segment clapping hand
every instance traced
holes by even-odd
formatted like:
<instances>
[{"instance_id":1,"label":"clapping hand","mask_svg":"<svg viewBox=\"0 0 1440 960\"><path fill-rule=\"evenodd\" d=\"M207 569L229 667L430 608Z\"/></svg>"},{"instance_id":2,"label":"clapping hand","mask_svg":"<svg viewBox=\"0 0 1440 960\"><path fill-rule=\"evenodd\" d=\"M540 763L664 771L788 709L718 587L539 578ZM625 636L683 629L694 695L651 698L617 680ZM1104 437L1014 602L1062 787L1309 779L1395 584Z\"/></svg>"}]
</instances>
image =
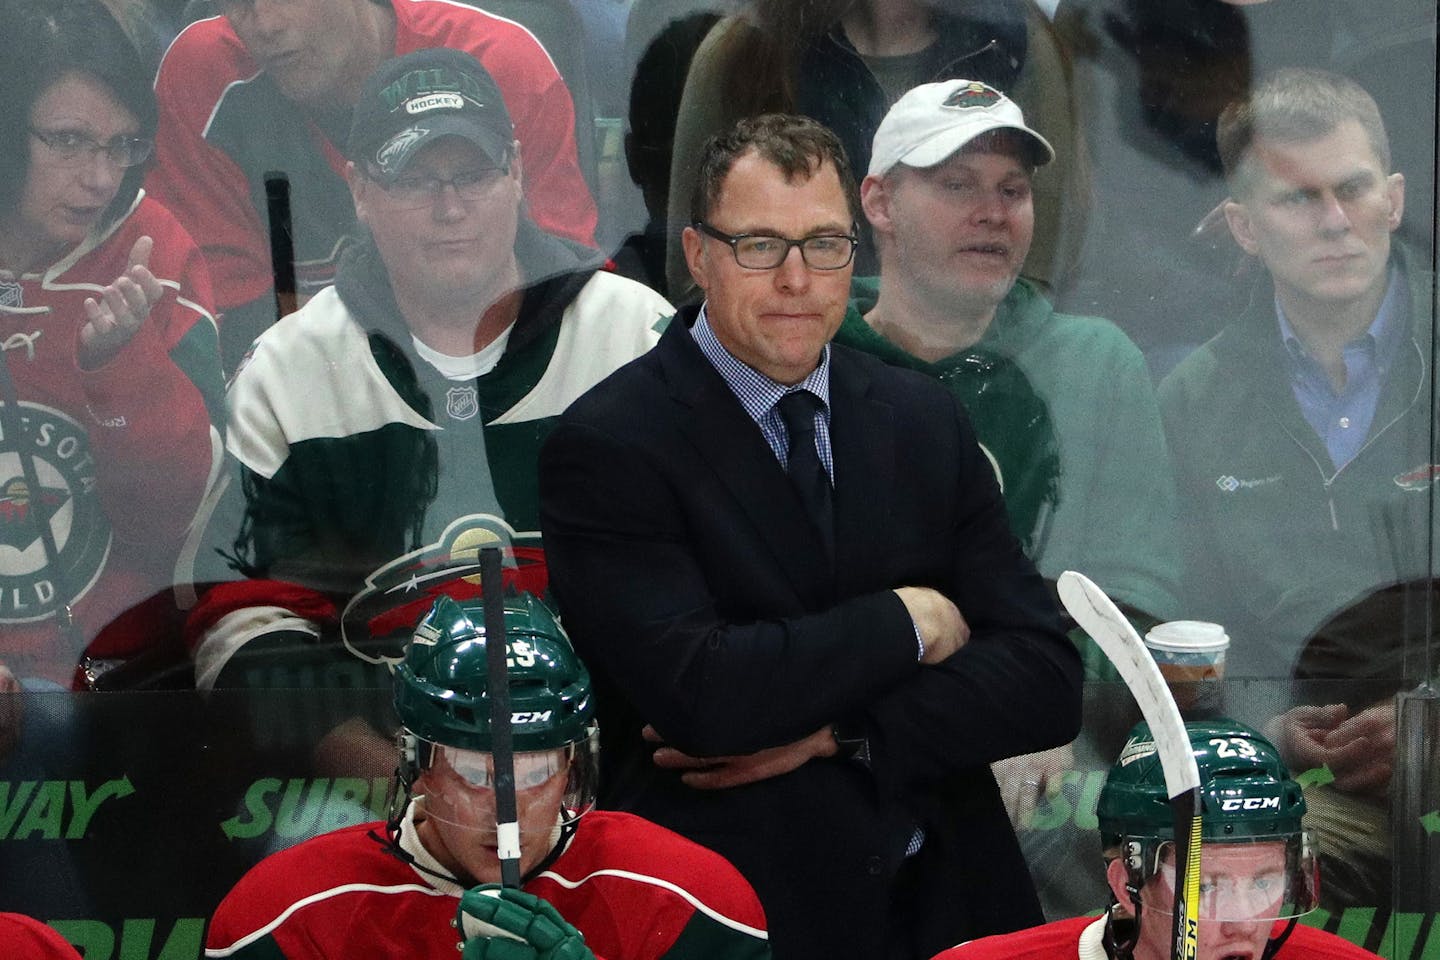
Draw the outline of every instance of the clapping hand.
<instances>
[{"instance_id":1,"label":"clapping hand","mask_svg":"<svg viewBox=\"0 0 1440 960\"><path fill-rule=\"evenodd\" d=\"M1352 715L1344 704L1320 706L1296 706L1267 724L1267 734L1277 745L1290 766L1298 772L1325 766L1334 777L1335 787L1348 793L1382 796L1387 792L1393 768L1396 737L1394 703L1388 698Z\"/></svg>"},{"instance_id":2,"label":"clapping hand","mask_svg":"<svg viewBox=\"0 0 1440 960\"><path fill-rule=\"evenodd\" d=\"M163 294L163 287L147 267L153 248L153 239L143 235L132 245L127 269L100 292L99 298L87 298L83 305L87 317L80 330L79 363L83 369L95 369L110 361L133 337Z\"/></svg>"},{"instance_id":3,"label":"clapping hand","mask_svg":"<svg viewBox=\"0 0 1440 960\"><path fill-rule=\"evenodd\" d=\"M1335 785L1346 792L1384 797L1388 792L1393 771L1396 739L1395 704L1387 699L1353 714L1337 725L1326 737L1329 765L1336 778Z\"/></svg>"}]
</instances>

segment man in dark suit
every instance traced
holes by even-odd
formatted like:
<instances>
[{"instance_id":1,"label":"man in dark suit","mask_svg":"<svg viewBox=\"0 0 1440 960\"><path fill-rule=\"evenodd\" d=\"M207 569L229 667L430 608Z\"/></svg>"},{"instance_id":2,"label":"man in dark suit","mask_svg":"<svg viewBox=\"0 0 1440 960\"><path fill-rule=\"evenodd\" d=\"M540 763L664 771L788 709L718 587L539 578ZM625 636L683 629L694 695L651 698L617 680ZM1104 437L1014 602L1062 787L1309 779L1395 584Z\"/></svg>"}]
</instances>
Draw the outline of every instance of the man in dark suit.
<instances>
[{"instance_id":1,"label":"man in dark suit","mask_svg":"<svg viewBox=\"0 0 1440 960\"><path fill-rule=\"evenodd\" d=\"M673 321L654 351L622 368L570 407L541 454L542 525L555 593L572 636L595 675L602 722L602 803L648 816L728 856L755 886L768 915L775 957L926 957L962 939L1036 924L1043 918L988 763L1067 742L1079 729L1080 666L1045 587L1009 531L999 491L962 410L942 385L829 343L845 311L858 207L849 167L834 134L810 120L773 115L744 121L708 144L684 248L707 302Z\"/></svg>"}]
</instances>

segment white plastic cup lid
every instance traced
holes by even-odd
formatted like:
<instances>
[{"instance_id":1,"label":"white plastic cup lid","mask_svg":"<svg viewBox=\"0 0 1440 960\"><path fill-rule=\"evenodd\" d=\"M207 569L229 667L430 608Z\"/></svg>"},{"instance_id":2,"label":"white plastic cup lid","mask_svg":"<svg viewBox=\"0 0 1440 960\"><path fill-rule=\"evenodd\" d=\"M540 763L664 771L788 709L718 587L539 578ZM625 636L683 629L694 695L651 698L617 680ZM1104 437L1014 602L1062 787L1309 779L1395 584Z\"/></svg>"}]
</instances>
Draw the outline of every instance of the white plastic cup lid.
<instances>
[{"instance_id":1,"label":"white plastic cup lid","mask_svg":"<svg viewBox=\"0 0 1440 960\"><path fill-rule=\"evenodd\" d=\"M1165 652L1186 653L1217 652L1227 650L1230 641L1223 626L1213 623L1188 620L1160 623L1146 632L1145 643L1147 647Z\"/></svg>"}]
</instances>

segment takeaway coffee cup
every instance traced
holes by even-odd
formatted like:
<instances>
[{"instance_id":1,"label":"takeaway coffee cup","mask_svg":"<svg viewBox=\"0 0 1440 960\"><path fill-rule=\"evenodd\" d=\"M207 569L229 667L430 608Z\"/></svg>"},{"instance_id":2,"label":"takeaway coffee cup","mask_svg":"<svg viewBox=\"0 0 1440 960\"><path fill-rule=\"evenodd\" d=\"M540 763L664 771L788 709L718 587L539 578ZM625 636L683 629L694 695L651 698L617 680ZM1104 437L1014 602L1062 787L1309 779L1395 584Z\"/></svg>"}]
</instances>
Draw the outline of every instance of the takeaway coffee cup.
<instances>
[{"instance_id":1,"label":"takeaway coffee cup","mask_svg":"<svg viewBox=\"0 0 1440 960\"><path fill-rule=\"evenodd\" d=\"M1158 624L1145 635L1145 643L1170 688L1178 706L1183 710L1206 710L1219 708L1220 682L1223 678L1226 653L1230 642L1223 626L1214 623L1181 620Z\"/></svg>"}]
</instances>

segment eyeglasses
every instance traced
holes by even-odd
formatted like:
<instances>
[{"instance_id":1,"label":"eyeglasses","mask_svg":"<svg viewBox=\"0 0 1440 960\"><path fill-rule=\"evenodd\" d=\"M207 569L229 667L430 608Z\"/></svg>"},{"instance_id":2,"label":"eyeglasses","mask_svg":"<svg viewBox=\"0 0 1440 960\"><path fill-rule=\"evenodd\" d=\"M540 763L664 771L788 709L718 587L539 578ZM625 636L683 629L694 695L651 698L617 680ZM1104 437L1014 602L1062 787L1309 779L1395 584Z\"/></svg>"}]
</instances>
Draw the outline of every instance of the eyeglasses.
<instances>
[{"instance_id":1,"label":"eyeglasses","mask_svg":"<svg viewBox=\"0 0 1440 960\"><path fill-rule=\"evenodd\" d=\"M449 178L427 175L400 176L388 182L374 176L372 171L372 177L393 202L402 207L417 208L433 205L441 196L447 186L453 187L460 200L467 202L480 200L500 178L509 174L509 165L497 167L485 167L462 171Z\"/></svg>"},{"instance_id":2,"label":"eyeglasses","mask_svg":"<svg viewBox=\"0 0 1440 960\"><path fill-rule=\"evenodd\" d=\"M817 270L838 270L848 265L853 258L858 239L855 235L816 235L797 240L777 236L758 234L732 235L719 230L707 223L697 220L692 225L698 231L728 244L738 265L747 269L763 270L776 268L783 264L792 247L799 247L805 266Z\"/></svg>"},{"instance_id":3,"label":"eyeglasses","mask_svg":"<svg viewBox=\"0 0 1440 960\"><path fill-rule=\"evenodd\" d=\"M79 131L67 130L56 130L50 131L31 128L30 133L56 155L57 161L64 164L73 163L103 154L110 163L121 168L133 167L145 161L150 155L153 148L153 141L147 138L118 136L104 143Z\"/></svg>"}]
</instances>

